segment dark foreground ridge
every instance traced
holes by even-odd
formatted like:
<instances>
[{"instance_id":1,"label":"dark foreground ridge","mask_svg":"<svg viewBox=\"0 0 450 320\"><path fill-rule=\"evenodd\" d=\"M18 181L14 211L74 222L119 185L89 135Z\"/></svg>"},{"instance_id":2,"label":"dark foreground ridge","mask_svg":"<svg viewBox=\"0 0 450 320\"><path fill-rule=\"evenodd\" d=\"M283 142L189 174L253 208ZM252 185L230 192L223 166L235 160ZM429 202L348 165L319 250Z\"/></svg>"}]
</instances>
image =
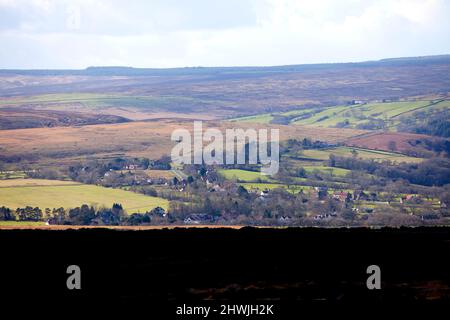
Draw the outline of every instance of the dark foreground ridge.
<instances>
[{"instance_id":1,"label":"dark foreground ridge","mask_svg":"<svg viewBox=\"0 0 450 320\"><path fill-rule=\"evenodd\" d=\"M101 229L54 231L32 230L0 230L0 242L2 246L2 262L0 268L2 302L49 302L53 305L99 305L103 302L134 309L158 310L170 316L174 316L176 306L187 304L195 305L221 303L273 303L279 313L300 312L302 306L314 303L390 303L439 301L448 303L450 296L450 228L362 229L318 229L314 228L270 229L248 228L238 229L185 229L138 231L118 231ZM81 270L81 290L68 290L66 286L67 275L66 270L69 265L78 265ZM366 268L375 264L381 268L381 290L369 290L366 285L367 275ZM9 303L3 303L3 308L8 308Z\"/></svg>"}]
</instances>

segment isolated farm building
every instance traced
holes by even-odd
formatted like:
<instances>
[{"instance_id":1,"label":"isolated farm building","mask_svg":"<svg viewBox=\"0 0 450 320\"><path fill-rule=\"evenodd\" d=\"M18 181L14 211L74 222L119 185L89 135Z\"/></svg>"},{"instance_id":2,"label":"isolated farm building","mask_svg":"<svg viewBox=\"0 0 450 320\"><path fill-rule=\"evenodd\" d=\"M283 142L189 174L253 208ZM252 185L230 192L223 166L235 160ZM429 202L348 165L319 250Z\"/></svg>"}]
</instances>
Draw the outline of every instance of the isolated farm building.
<instances>
[{"instance_id":1,"label":"isolated farm building","mask_svg":"<svg viewBox=\"0 0 450 320\"><path fill-rule=\"evenodd\" d=\"M260 194L259 199L264 200L265 200L269 193L269 190L265 189L265 190L260 191Z\"/></svg>"},{"instance_id":2,"label":"isolated farm building","mask_svg":"<svg viewBox=\"0 0 450 320\"><path fill-rule=\"evenodd\" d=\"M278 219L279 222L283 223L287 223L291 221L293 219L289 216L280 216Z\"/></svg>"},{"instance_id":3,"label":"isolated farm building","mask_svg":"<svg viewBox=\"0 0 450 320\"><path fill-rule=\"evenodd\" d=\"M363 104L367 103L363 100L351 100L350 103L352 105L356 105Z\"/></svg>"},{"instance_id":4,"label":"isolated farm building","mask_svg":"<svg viewBox=\"0 0 450 320\"><path fill-rule=\"evenodd\" d=\"M192 214L185 218L184 221L185 224L199 224L215 222L212 216L207 214L199 213L195 213L197 214Z\"/></svg>"},{"instance_id":5,"label":"isolated farm building","mask_svg":"<svg viewBox=\"0 0 450 320\"><path fill-rule=\"evenodd\" d=\"M227 191L218 184L215 184L215 185L211 187L209 191L212 192L223 192Z\"/></svg>"},{"instance_id":6,"label":"isolated farm building","mask_svg":"<svg viewBox=\"0 0 450 320\"><path fill-rule=\"evenodd\" d=\"M418 195L412 194L408 194L406 195L401 197L400 199L400 203L404 203L406 201L413 202L417 202L421 201L421 199Z\"/></svg>"}]
</instances>

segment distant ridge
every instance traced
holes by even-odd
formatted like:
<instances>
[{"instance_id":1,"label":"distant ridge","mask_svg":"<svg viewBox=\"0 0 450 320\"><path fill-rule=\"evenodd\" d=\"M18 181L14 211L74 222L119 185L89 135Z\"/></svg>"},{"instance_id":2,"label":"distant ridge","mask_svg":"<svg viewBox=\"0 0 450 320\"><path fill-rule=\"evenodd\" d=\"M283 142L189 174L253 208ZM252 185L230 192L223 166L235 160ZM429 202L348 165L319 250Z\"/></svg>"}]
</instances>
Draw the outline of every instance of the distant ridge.
<instances>
[{"instance_id":1,"label":"distant ridge","mask_svg":"<svg viewBox=\"0 0 450 320\"><path fill-rule=\"evenodd\" d=\"M361 62L331 63L305 64L274 66L254 66L232 67L193 67L171 68L138 68L123 66L92 66L85 69L0 69L0 74L37 75L35 76L52 75L106 76L152 76L175 75L205 75L235 73L275 73L298 72L309 70L319 70L329 68L349 68L387 66L405 66L435 64L450 64L450 54L448 55L441 55L427 56L390 58L378 60Z\"/></svg>"}]
</instances>

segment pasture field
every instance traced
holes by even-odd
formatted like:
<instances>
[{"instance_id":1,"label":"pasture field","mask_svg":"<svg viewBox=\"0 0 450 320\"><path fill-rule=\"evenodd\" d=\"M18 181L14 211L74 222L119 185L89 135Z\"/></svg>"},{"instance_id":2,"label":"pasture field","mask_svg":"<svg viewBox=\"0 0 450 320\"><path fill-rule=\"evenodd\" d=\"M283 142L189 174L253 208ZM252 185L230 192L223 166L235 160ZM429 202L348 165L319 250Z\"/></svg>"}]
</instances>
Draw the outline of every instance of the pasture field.
<instances>
[{"instance_id":1,"label":"pasture field","mask_svg":"<svg viewBox=\"0 0 450 320\"><path fill-rule=\"evenodd\" d=\"M353 128L360 124L366 123L371 119L394 121L393 125L397 117L411 113L415 111L430 108L445 108L446 104L444 102L440 105L432 105L432 101L424 100L420 100L418 101L409 101L378 103L373 103L350 106L338 106L327 108L326 110L319 112L308 118L294 121L294 124L319 126L320 127L333 127L342 122L347 121L349 126Z\"/></svg>"},{"instance_id":2,"label":"pasture field","mask_svg":"<svg viewBox=\"0 0 450 320\"><path fill-rule=\"evenodd\" d=\"M285 112L280 113L280 115L285 116L300 116L308 113L311 112L317 111L317 108L302 108L304 109L293 110Z\"/></svg>"},{"instance_id":3,"label":"pasture field","mask_svg":"<svg viewBox=\"0 0 450 320\"><path fill-rule=\"evenodd\" d=\"M422 108L431 104L431 101L404 101L400 102L380 103L374 103L363 105L359 108L364 115L368 117L380 118L387 117L388 119L396 117L404 113L413 111Z\"/></svg>"},{"instance_id":4,"label":"pasture field","mask_svg":"<svg viewBox=\"0 0 450 320\"><path fill-rule=\"evenodd\" d=\"M263 114L259 115L249 116L237 118L227 120L231 122L248 123L257 123L266 124L270 123L273 119L273 116L270 114Z\"/></svg>"},{"instance_id":5,"label":"pasture field","mask_svg":"<svg viewBox=\"0 0 450 320\"><path fill-rule=\"evenodd\" d=\"M339 114L344 111L349 109L351 107L347 106L337 106L329 108L328 108L320 112L319 112L308 118L299 120L293 122L294 124L309 125L314 125L327 127L329 126L326 120L330 119L334 121Z\"/></svg>"},{"instance_id":6,"label":"pasture field","mask_svg":"<svg viewBox=\"0 0 450 320\"><path fill-rule=\"evenodd\" d=\"M450 107L450 100L444 100L439 102L438 102L430 107L431 108L435 110L440 110L449 109Z\"/></svg>"},{"instance_id":7,"label":"pasture field","mask_svg":"<svg viewBox=\"0 0 450 320\"><path fill-rule=\"evenodd\" d=\"M427 139L432 140L436 138L425 135L401 132L385 132L381 133L377 133L369 135L365 135L348 139L344 144L351 147L356 147L364 149L369 149L375 151L385 151L390 152L389 144L391 141L395 142L397 152L405 152L418 149L419 150L423 150L419 147L410 145L410 141Z\"/></svg>"},{"instance_id":8,"label":"pasture field","mask_svg":"<svg viewBox=\"0 0 450 320\"><path fill-rule=\"evenodd\" d=\"M0 188L19 187L31 187L60 186L77 185L81 185L81 183L73 181L54 180L42 179L32 179L16 178L18 179L13 179L1 180L0 183Z\"/></svg>"},{"instance_id":9,"label":"pasture field","mask_svg":"<svg viewBox=\"0 0 450 320\"><path fill-rule=\"evenodd\" d=\"M148 177L153 178L160 178L171 179L177 176L175 172L172 170L159 170L147 169L149 170L144 170L144 172Z\"/></svg>"},{"instance_id":10,"label":"pasture field","mask_svg":"<svg viewBox=\"0 0 450 320\"><path fill-rule=\"evenodd\" d=\"M136 174L142 176L146 176L149 178L156 179L160 178L167 179L171 179L177 176L174 170L160 170L148 169L144 170L140 169L134 170L125 169L121 170L112 171L121 173L126 174L130 172L133 174Z\"/></svg>"},{"instance_id":11,"label":"pasture field","mask_svg":"<svg viewBox=\"0 0 450 320\"><path fill-rule=\"evenodd\" d=\"M266 175L261 174L258 170L258 172L236 169L220 169L219 168L218 173L228 180L235 180L246 182L258 181L258 180L267 182L271 181L275 181L273 179Z\"/></svg>"},{"instance_id":12,"label":"pasture field","mask_svg":"<svg viewBox=\"0 0 450 320\"><path fill-rule=\"evenodd\" d=\"M348 122L347 128L354 128L358 125L366 123L373 119L389 121L388 125L392 130L399 123L398 118L405 115L410 115L416 111L423 110L442 110L450 107L450 101L446 100L438 102L427 100L418 100L416 101L403 101L395 102L373 103L354 105L342 105L323 108L306 108L284 112L272 113L240 117L228 120L234 122L248 122L265 124L269 124L276 116L287 117L287 121L293 124L300 125L308 125L326 128L331 128L336 127L339 123Z\"/></svg>"},{"instance_id":13,"label":"pasture field","mask_svg":"<svg viewBox=\"0 0 450 320\"><path fill-rule=\"evenodd\" d=\"M5 227L25 227L30 228L44 226L46 225L45 222L41 221L0 221L0 228Z\"/></svg>"},{"instance_id":14,"label":"pasture field","mask_svg":"<svg viewBox=\"0 0 450 320\"><path fill-rule=\"evenodd\" d=\"M0 171L0 180L5 179L13 179L24 178L26 177L26 173L22 171Z\"/></svg>"},{"instance_id":15,"label":"pasture field","mask_svg":"<svg viewBox=\"0 0 450 320\"><path fill-rule=\"evenodd\" d=\"M314 188L310 186L296 185L290 185L278 183L240 183L238 184L242 186L245 188L249 191L254 191L271 190L275 189L280 188L286 189L287 191L292 193L295 194L301 191L301 190L305 191L313 189Z\"/></svg>"},{"instance_id":16,"label":"pasture field","mask_svg":"<svg viewBox=\"0 0 450 320\"><path fill-rule=\"evenodd\" d=\"M307 173L312 173L317 170L318 171L324 173L328 173L334 176L344 177L346 175L352 171L350 170L340 168L324 166L317 166L311 165L313 166L305 166L303 167Z\"/></svg>"},{"instance_id":17,"label":"pasture field","mask_svg":"<svg viewBox=\"0 0 450 320\"><path fill-rule=\"evenodd\" d=\"M0 181L0 205L14 209L27 206L38 207L42 209L49 208L56 208L60 207L69 208L80 206L84 204L99 206L111 207L114 203L120 203L128 213L143 212L147 211L159 206L167 210L168 206L168 201L161 198L148 196L119 189L106 188L93 185L75 184L71 184L66 181L48 180L37 179L36 184L32 185L34 179L28 179L26 183L21 179L8 180Z\"/></svg>"},{"instance_id":18,"label":"pasture field","mask_svg":"<svg viewBox=\"0 0 450 320\"><path fill-rule=\"evenodd\" d=\"M353 155L352 151L355 150L357 158L367 160L372 159L376 161L382 161L387 160L398 163L402 162L413 163L418 163L423 161L423 158L409 157L402 154L383 151L358 148L344 147L336 147L338 148L333 148L321 150L313 149L303 151L302 155L307 158L321 160L328 160L331 154L338 156L345 157L352 157Z\"/></svg>"}]
</instances>

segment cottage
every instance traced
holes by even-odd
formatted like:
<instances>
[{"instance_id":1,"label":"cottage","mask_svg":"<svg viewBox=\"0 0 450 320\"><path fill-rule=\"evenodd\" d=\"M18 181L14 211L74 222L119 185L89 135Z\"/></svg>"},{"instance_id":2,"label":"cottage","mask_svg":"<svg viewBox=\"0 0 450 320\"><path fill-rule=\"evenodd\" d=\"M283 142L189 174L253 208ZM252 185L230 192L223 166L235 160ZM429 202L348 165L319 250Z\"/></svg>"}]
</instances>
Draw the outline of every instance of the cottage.
<instances>
[{"instance_id":1,"label":"cottage","mask_svg":"<svg viewBox=\"0 0 450 320\"><path fill-rule=\"evenodd\" d=\"M211 191L216 192L223 192L226 190L220 186L221 185L215 184L211 189Z\"/></svg>"},{"instance_id":2,"label":"cottage","mask_svg":"<svg viewBox=\"0 0 450 320\"><path fill-rule=\"evenodd\" d=\"M405 201L414 202L420 202L421 200L421 199L418 195L412 194L408 194L406 195L401 197L400 199L400 203L404 203Z\"/></svg>"},{"instance_id":3,"label":"cottage","mask_svg":"<svg viewBox=\"0 0 450 320\"><path fill-rule=\"evenodd\" d=\"M214 222L214 220L212 216L207 214L199 213L195 213L197 214L192 214L185 218L184 221L185 224L197 224L210 223Z\"/></svg>"},{"instance_id":4,"label":"cottage","mask_svg":"<svg viewBox=\"0 0 450 320\"><path fill-rule=\"evenodd\" d=\"M278 219L279 222L282 223L287 223L291 221L293 219L289 216L280 216Z\"/></svg>"},{"instance_id":5,"label":"cottage","mask_svg":"<svg viewBox=\"0 0 450 320\"><path fill-rule=\"evenodd\" d=\"M265 200L269 193L269 190L265 189L266 190L262 190L260 193L259 199L264 200Z\"/></svg>"}]
</instances>

